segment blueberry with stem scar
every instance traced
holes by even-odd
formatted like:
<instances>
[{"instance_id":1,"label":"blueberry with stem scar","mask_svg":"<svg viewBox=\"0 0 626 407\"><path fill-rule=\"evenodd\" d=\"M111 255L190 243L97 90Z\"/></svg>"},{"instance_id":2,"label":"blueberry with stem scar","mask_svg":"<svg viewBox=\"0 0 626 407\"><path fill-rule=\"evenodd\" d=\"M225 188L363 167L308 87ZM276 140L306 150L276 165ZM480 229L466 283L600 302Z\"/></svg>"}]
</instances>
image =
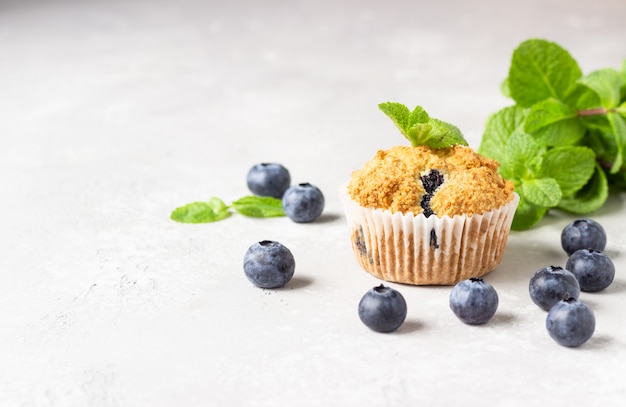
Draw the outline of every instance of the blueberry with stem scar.
<instances>
[{"instance_id":1,"label":"blueberry with stem scar","mask_svg":"<svg viewBox=\"0 0 626 407\"><path fill-rule=\"evenodd\" d=\"M575 221L569 224L562 230L561 239L561 244L566 253L570 256L579 249L587 249L600 251L604 251L607 241L607 236L603 227L597 222L591 219L583 218Z\"/></svg>"},{"instance_id":2,"label":"blueberry with stem scar","mask_svg":"<svg viewBox=\"0 0 626 407\"><path fill-rule=\"evenodd\" d=\"M318 218L322 213L325 205L325 198L321 190L317 187L309 183L300 183L300 184L292 186L286 190L282 198L282 204L284 212L292 221L299 223L306 223L311 222Z\"/></svg>"},{"instance_id":3,"label":"blueberry with stem scar","mask_svg":"<svg viewBox=\"0 0 626 407\"><path fill-rule=\"evenodd\" d=\"M244 272L249 281L258 287L263 288L278 288L284 286L293 277L295 270L295 260L293 255L289 249L277 241L264 240L253 244L249 247L244 256Z\"/></svg>"},{"instance_id":4,"label":"blueberry with stem scar","mask_svg":"<svg viewBox=\"0 0 626 407\"><path fill-rule=\"evenodd\" d=\"M289 188L291 180L289 172L283 165L276 163L261 163L253 166L249 171L246 179L249 190L254 194L260 196L270 196L278 199L282 198L285 191Z\"/></svg>"},{"instance_id":5,"label":"blueberry with stem scar","mask_svg":"<svg viewBox=\"0 0 626 407\"><path fill-rule=\"evenodd\" d=\"M558 266L547 266L536 271L529 282L529 293L531 300L543 310L548 311L557 303L565 298L571 298L578 299L580 292L580 285L575 275L568 270Z\"/></svg>"},{"instance_id":6,"label":"blueberry with stem scar","mask_svg":"<svg viewBox=\"0 0 626 407\"><path fill-rule=\"evenodd\" d=\"M590 339L594 332L595 328L595 317L593 311L583 302L573 298L567 298L556 303L549 311L546 320L546 328L550 336L559 344L568 347L578 347Z\"/></svg>"},{"instance_id":7,"label":"blueberry with stem scar","mask_svg":"<svg viewBox=\"0 0 626 407\"><path fill-rule=\"evenodd\" d=\"M404 322L407 314L407 305L405 300L401 293L390 287L382 284L367 291L360 301L358 307L358 314L362 322L371 329L377 332L386 333L394 331Z\"/></svg>"},{"instance_id":8,"label":"blueberry with stem scar","mask_svg":"<svg viewBox=\"0 0 626 407\"><path fill-rule=\"evenodd\" d=\"M566 264L566 268L571 271L580 284L580 290L586 292L595 292L600 291L608 287L613 281L615 274L615 267L611 259L602 251L586 249L581 249L574 252L569 258Z\"/></svg>"},{"instance_id":9,"label":"blueberry with stem scar","mask_svg":"<svg viewBox=\"0 0 626 407\"><path fill-rule=\"evenodd\" d=\"M489 321L497 311L499 299L495 288L481 278L471 278L459 282L451 289L449 301L450 307L454 314L463 322L470 325L480 325Z\"/></svg>"}]
</instances>

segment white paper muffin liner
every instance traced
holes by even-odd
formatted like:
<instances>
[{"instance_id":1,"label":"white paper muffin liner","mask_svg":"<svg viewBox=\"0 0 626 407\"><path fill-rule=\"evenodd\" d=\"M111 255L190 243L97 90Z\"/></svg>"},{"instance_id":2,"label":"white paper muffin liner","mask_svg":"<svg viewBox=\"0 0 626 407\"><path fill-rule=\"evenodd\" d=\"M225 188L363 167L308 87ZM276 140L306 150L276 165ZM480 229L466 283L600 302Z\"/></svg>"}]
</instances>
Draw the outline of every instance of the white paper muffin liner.
<instances>
[{"instance_id":1,"label":"white paper muffin liner","mask_svg":"<svg viewBox=\"0 0 626 407\"><path fill-rule=\"evenodd\" d=\"M495 269L502 259L514 214L520 197L515 193L513 200L503 206L487 212L470 216L460 215L438 217L434 215L427 217L422 214L416 216L412 213L393 213L389 210L364 208L350 198L344 186L340 192L350 230L352 246L356 259L365 270L382 280L417 285L450 285L462 280L473 277L480 277Z\"/></svg>"}]
</instances>

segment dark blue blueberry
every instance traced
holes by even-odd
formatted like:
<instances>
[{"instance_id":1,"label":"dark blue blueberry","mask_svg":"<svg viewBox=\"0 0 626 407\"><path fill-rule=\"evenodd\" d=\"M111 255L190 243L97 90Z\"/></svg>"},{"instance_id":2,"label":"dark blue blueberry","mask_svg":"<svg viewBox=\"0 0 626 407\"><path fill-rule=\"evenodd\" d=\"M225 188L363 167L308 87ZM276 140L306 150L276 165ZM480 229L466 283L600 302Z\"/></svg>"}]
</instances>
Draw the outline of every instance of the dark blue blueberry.
<instances>
[{"instance_id":1,"label":"dark blue blueberry","mask_svg":"<svg viewBox=\"0 0 626 407\"><path fill-rule=\"evenodd\" d=\"M437 249L440 247L438 241L437 234L434 228L430 230L430 239L429 243L432 248Z\"/></svg>"},{"instance_id":2,"label":"dark blue blueberry","mask_svg":"<svg viewBox=\"0 0 626 407\"><path fill-rule=\"evenodd\" d=\"M546 328L549 334L555 341L561 345L569 347L576 347L582 345L592 336L595 329L595 317L593 311L583 302L570 297L570 299L562 300L555 304L550 310L547 315L546 322Z\"/></svg>"},{"instance_id":3,"label":"dark blue blueberry","mask_svg":"<svg viewBox=\"0 0 626 407\"><path fill-rule=\"evenodd\" d=\"M563 230L561 234L561 241L562 247L568 255L572 255L576 251L580 249L589 249L602 251L606 248L607 236L602 226L594 220L583 218L575 221L567 225Z\"/></svg>"},{"instance_id":4,"label":"dark blue blueberry","mask_svg":"<svg viewBox=\"0 0 626 407\"><path fill-rule=\"evenodd\" d=\"M613 281L615 273L615 268L611 259L603 252L595 250L581 249L573 253L569 258L566 264L566 268L572 272L576 277L579 283L581 291L588 292L596 292L607 288Z\"/></svg>"},{"instance_id":5,"label":"dark blue blueberry","mask_svg":"<svg viewBox=\"0 0 626 407\"><path fill-rule=\"evenodd\" d=\"M358 314L362 322L371 329L377 332L391 332L397 329L405 320L407 313L407 305L403 296L396 290L390 287L387 287L382 284L373 288L366 292L360 301L358 307Z\"/></svg>"},{"instance_id":6,"label":"dark blue blueberry","mask_svg":"<svg viewBox=\"0 0 626 407\"><path fill-rule=\"evenodd\" d=\"M451 310L462 322L472 325L478 325L486 323L492 318L496 311L498 306L498 296L496 290L487 282L480 278L471 278L459 282L452 288L449 301Z\"/></svg>"},{"instance_id":7,"label":"dark blue blueberry","mask_svg":"<svg viewBox=\"0 0 626 407\"><path fill-rule=\"evenodd\" d=\"M290 175L287 169L280 164L274 163L261 163L253 166L249 171L247 175L247 186L252 193L259 196L268 196L281 199L284 193L289 187L291 183Z\"/></svg>"},{"instance_id":8,"label":"dark blue blueberry","mask_svg":"<svg viewBox=\"0 0 626 407\"><path fill-rule=\"evenodd\" d=\"M442 185L444 181L444 177L442 173L436 169L432 169L430 172L420 177L424 189L427 194L434 194L437 189Z\"/></svg>"},{"instance_id":9,"label":"dark blue blueberry","mask_svg":"<svg viewBox=\"0 0 626 407\"><path fill-rule=\"evenodd\" d=\"M244 272L249 281L255 285L262 288L278 288L284 286L293 277L295 269L295 261L293 256L289 249L277 241L264 240L250 246L244 256Z\"/></svg>"},{"instance_id":10,"label":"dark blue blueberry","mask_svg":"<svg viewBox=\"0 0 626 407\"><path fill-rule=\"evenodd\" d=\"M430 205L430 202L434 194L438 188L442 185L444 181L444 177L442 173L436 169L432 169L429 173L421 176L420 179L424 188L425 194L421 196L420 205L422 207L424 216L428 217L434 214L434 213Z\"/></svg>"},{"instance_id":11,"label":"dark blue blueberry","mask_svg":"<svg viewBox=\"0 0 626 407\"><path fill-rule=\"evenodd\" d=\"M285 213L292 221L299 223L304 223L311 222L318 218L322 213L324 208L325 202L324 196L320 189L315 186L308 183L302 183L288 188L283 196L282 201L282 206Z\"/></svg>"},{"instance_id":12,"label":"dark blue blueberry","mask_svg":"<svg viewBox=\"0 0 626 407\"><path fill-rule=\"evenodd\" d=\"M580 287L577 279L569 270L556 266L548 266L537 271L530 280L529 287L529 293L532 301L542 309L547 311L555 304L561 300L568 298L578 299L580 292Z\"/></svg>"},{"instance_id":13,"label":"dark blue blueberry","mask_svg":"<svg viewBox=\"0 0 626 407\"><path fill-rule=\"evenodd\" d=\"M359 226L358 230L355 236L354 244L356 247L359 253L364 256L367 255L367 248L363 231L362 226Z\"/></svg>"},{"instance_id":14,"label":"dark blue blueberry","mask_svg":"<svg viewBox=\"0 0 626 407\"><path fill-rule=\"evenodd\" d=\"M430 202L432 198L432 194L423 194L420 201L420 206L422 207L424 216L428 218L429 217L434 214L434 212L430 206Z\"/></svg>"}]
</instances>

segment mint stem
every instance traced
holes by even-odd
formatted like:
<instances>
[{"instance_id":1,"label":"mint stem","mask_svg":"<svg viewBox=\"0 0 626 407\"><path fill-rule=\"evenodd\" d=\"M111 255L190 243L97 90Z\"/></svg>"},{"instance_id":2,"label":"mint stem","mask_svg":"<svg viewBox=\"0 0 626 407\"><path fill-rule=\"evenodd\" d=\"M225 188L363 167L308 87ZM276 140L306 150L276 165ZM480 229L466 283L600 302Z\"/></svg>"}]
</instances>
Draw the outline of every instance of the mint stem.
<instances>
[{"instance_id":1,"label":"mint stem","mask_svg":"<svg viewBox=\"0 0 626 407\"><path fill-rule=\"evenodd\" d=\"M605 108L593 108L595 109L591 109L578 111L577 115L580 116L586 116L601 115L606 114L610 111Z\"/></svg>"},{"instance_id":2,"label":"mint stem","mask_svg":"<svg viewBox=\"0 0 626 407\"><path fill-rule=\"evenodd\" d=\"M611 162L599 159L597 161L600 166L604 169L608 171L612 169L613 165L613 163ZM625 168L622 166L618 172L619 173L624 173L626 172L626 168Z\"/></svg>"},{"instance_id":3,"label":"mint stem","mask_svg":"<svg viewBox=\"0 0 626 407\"><path fill-rule=\"evenodd\" d=\"M613 164L607 161L601 160L597 160L598 164L604 169L606 170L610 170L612 168Z\"/></svg>"}]
</instances>

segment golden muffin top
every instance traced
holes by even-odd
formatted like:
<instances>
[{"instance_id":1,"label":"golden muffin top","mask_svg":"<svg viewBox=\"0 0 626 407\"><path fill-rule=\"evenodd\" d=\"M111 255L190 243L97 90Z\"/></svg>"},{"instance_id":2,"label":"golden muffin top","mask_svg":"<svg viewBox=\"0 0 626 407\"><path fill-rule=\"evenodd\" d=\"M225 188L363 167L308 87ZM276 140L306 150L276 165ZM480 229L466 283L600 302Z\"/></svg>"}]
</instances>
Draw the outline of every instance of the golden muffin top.
<instances>
[{"instance_id":1,"label":"golden muffin top","mask_svg":"<svg viewBox=\"0 0 626 407\"><path fill-rule=\"evenodd\" d=\"M433 149L426 146L397 146L385 151L381 150L361 169L353 172L348 187L348 192L352 199L364 207L386 209L396 212L441 216L468 215L479 214L499 207L513 200L513 183L504 179L497 171L499 165L497 161L481 156L468 146L456 145L447 148Z\"/></svg>"}]
</instances>

